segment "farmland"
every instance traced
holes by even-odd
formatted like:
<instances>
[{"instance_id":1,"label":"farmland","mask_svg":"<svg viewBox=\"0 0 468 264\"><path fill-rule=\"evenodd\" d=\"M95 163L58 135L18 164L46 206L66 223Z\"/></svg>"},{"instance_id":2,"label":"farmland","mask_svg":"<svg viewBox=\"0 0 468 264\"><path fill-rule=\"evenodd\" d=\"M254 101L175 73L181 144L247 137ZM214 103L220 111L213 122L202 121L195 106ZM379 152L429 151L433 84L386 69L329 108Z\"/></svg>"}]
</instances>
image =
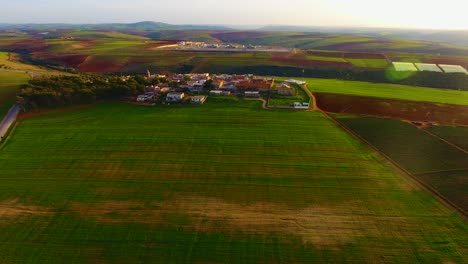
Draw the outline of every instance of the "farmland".
<instances>
[{"instance_id":1,"label":"farmland","mask_svg":"<svg viewBox=\"0 0 468 264\"><path fill-rule=\"evenodd\" d=\"M420 121L429 120L440 124L455 125L468 125L468 106L464 105L444 104L394 99L360 96L354 96L342 94L324 93L317 93L316 91L315 96L319 108L325 111L335 113L355 114L375 116L391 117L405 120Z\"/></svg>"},{"instance_id":2,"label":"farmland","mask_svg":"<svg viewBox=\"0 0 468 264\"><path fill-rule=\"evenodd\" d=\"M341 115L335 115L337 119L366 140L420 180L440 193L462 209L468 212L468 199L467 195L468 187L467 175L468 169L468 155L444 142L407 123L397 120L368 117L361 117ZM462 130L455 132L445 132L450 135L463 133Z\"/></svg>"},{"instance_id":3,"label":"farmland","mask_svg":"<svg viewBox=\"0 0 468 264\"><path fill-rule=\"evenodd\" d=\"M16 93L20 85L27 83L30 77L26 74L21 72L12 72L0 71L0 120L4 118L2 117L6 114L13 103L14 102Z\"/></svg>"},{"instance_id":4,"label":"farmland","mask_svg":"<svg viewBox=\"0 0 468 264\"><path fill-rule=\"evenodd\" d=\"M104 103L77 111L36 116L23 120L0 151L0 205L2 218L0 222L0 262L38 263L43 262L89 263L104 262L207 263L224 262L227 258L232 263L391 262L405 263L426 262L466 262L467 225L464 220L391 167L386 161L366 148L318 112L269 111L261 109L261 103L230 98L211 98L203 107L156 107L150 108L114 103Z\"/></svg>"},{"instance_id":5,"label":"farmland","mask_svg":"<svg viewBox=\"0 0 468 264\"><path fill-rule=\"evenodd\" d=\"M467 139L468 135L468 127L443 126L436 126L438 127L433 127L427 128L428 131L435 134L440 137L466 150L468 150L468 143Z\"/></svg>"},{"instance_id":6,"label":"farmland","mask_svg":"<svg viewBox=\"0 0 468 264\"><path fill-rule=\"evenodd\" d=\"M288 33L246 32L217 32L184 30L176 31L161 31L146 36L133 32L86 31L70 30L59 33L55 38L40 38L27 34L15 36L0 35L0 50L28 52L31 59L42 64L56 64L67 67L73 67L82 72L126 72L130 73L143 72L147 69L154 71L185 71L234 72L240 68L246 66L258 67L263 66L291 67L298 69L320 69L324 68L345 69L353 68L384 71L390 65L383 52L387 51L382 42L376 42L373 38L354 36ZM284 52L273 56L269 53L261 52L235 52L192 52L173 49L160 49L160 47L176 44L176 40L196 40L217 43L224 41L239 43L267 45L275 47L285 47L302 49L299 53L291 53ZM392 53L391 57L405 56L417 62L431 62L436 59L438 63L468 65L466 57L445 55L437 57L413 53L404 56L399 53ZM397 47L399 42L403 46L400 40L387 40ZM412 41L417 45L423 47L428 43ZM377 49L368 49L368 45L375 45Z\"/></svg>"},{"instance_id":7,"label":"farmland","mask_svg":"<svg viewBox=\"0 0 468 264\"><path fill-rule=\"evenodd\" d=\"M417 87L401 85L375 83L352 81L348 81L325 79L306 79L308 83L308 88L313 92L331 93L384 98L397 99L422 102L444 103L449 104L464 105L468 105L468 92L464 91L456 91L428 88Z\"/></svg>"}]
</instances>

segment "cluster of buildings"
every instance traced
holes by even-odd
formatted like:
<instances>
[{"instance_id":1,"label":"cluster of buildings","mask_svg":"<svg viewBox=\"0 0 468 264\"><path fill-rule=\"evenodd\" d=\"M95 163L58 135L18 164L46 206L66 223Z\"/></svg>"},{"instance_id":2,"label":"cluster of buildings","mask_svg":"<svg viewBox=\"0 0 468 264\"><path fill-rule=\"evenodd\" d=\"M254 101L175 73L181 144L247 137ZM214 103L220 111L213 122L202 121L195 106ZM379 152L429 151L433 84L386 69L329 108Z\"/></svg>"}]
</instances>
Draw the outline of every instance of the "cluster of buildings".
<instances>
[{"instance_id":1,"label":"cluster of buildings","mask_svg":"<svg viewBox=\"0 0 468 264\"><path fill-rule=\"evenodd\" d=\"M216 43L195 42L188 41L181 41L177 43L178 46L183 47L187 47L203 49L255 49L261 46L247 45L224 43L220 44Z\"/></svg>"},{"instance_id":2,"label":"cluster of buildings","mask_svg":"<svg viewBox=\"0 0 468 264\"><path fill-rule=\"evenodd\" d=\"M147 86L145 92L137 97L137 102L154 102L158 101L170 103L183 102L190 102L194 104L203 104L207 99L207 95L216 96L229 96L233 95L251 98L259 98L261 94L278 93L279 95L292 96L296 94L296 89L290 84L293 82L284 82L276 85L273 78L258 77L251 74L241 75L235 75L223 74L213 75L208 73L198 74L175 74L153 75L148 71L145 77L150 81L155 78L167 80L167 83L160 83L157 85L151 85Z\"/></svg>"}]
</instances>

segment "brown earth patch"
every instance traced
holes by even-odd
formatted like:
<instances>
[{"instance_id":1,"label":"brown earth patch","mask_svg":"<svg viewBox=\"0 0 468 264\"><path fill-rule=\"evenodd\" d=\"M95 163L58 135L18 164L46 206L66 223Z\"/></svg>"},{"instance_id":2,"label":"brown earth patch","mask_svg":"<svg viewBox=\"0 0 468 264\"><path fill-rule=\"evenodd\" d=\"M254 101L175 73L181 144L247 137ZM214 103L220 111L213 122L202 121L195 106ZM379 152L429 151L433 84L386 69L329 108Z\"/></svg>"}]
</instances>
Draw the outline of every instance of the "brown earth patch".
<instances>
[{"instance_id":1,"label":"brown earth patch","mask_svg":"<svg viewBox=\"0 0 468 264\"><path fill-rule=\"evenodd\" d=\"M35 38L33 39L29 39L17 41L5 47L5 49L10 50L27 50L30 52L35 52L47 50L48 46L49 46L45 40L39 38Z\"/></svg>"},{"instance_id":2,"label":"brown earth patch","mask_svg":"<svg viewBox=\"0 0 468 264\"><path fill-rule=\"evenodd\" d=\"M302 67L313 68L327 67L332 68L350 68L354 66L350 63L346 62L322 61L318 60L311 60L299 58L295 56L291 56L291 54L289 53L275 53L277 54L273 54L271 60L283 64L298 66Z\"/></svg>"},{"instance_id":3,"label":"brown earth patch","mask_svg":"<svg viewBox=\"0 0 468 264\"><path fill-rule=\"evenodd\" d=\"M323 93L314 93L316 98L318 107L327 112L337 113L358 114L383 117L390 117L413 121L430 121L450 125L459 125L464 126L468 125L468 106L445 104L439 104L424 102L417 102L393 99L378 98L357 96Z\"/></svg>"},{"instance_id":4,"label":"brown earth patch","mask_svg":"<svg viewBox=\"0 0 468 264\"><path fill-rule=\"evenodd\" d=\"M119 71L126 65L127 61L118 61L106 58L96 57L92 56L88 56L85 61L82 62L78 67L79 71L84 72L100 73L113 72L117 72Z\"/></svg>"},{"instance_id":5,"label":"brown earth patch","mask_svg":"<svg viewBox=\"0 0 468 264\"><path fill-rule=\"evenodd\" d=\"M40 53L42 54L37 54L33 57L43 60L55 62L65 65L73 67L75 67L79 65L85 61L88 57L88 55L76 54L60 54Z\"/></svg>"},{"instance_id":6,"label":"brown earth patch","mask_svg":"<svg viewBox=\"0 0 468 264\"><path fill-rule=\"evenodd\" d=\"M303 209L289 208L281 205L261 202L248 205L229 203L219 199L203 197L185 196L183 197L175 197L172 201L147 203L132 201L105 201L94 205L74 204L71 209L84 217L90 217L104 223L120 224L133 222L151 225L172 225L165 216L170 215L177 215L189 217L192 221L183 224L177 223L171 223L176 226L203 232L208 232L234 230L246 233L282 233L301 238L304 244L309 244L319 248L336 248L351 242L359 237L371 234L376 235L388 235L397 232L410 232L418 227L403 217L384 217L356 214L354 210L359 210L360 205L349 204L338 206L311 206ZM383 221L385 227L394 226L398 229L387 228L382 229L380 225Z\"/></svg>"},{"instance_id":7,"label":"brown earth patch","mask_svg":"<svg viewBox=\"0 0 468 264\"><path fill-rule=\"evenodd\" d=\"M28 205L21 204L18 199L10 199L8 200L0 201L0 220L7 218L22 216L33 215L44 215L51 214L52 210L48 208L44 207Z\"/></svg>"}]
</instances>

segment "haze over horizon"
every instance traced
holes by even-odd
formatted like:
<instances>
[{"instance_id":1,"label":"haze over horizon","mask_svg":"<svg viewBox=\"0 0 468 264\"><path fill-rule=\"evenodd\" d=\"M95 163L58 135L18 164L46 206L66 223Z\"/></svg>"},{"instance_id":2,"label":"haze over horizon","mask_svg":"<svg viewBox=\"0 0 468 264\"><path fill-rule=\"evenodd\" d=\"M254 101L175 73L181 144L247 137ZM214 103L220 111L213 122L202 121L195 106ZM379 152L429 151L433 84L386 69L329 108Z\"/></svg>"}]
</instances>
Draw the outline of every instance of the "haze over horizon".
<instances>
[{"instance_id":1,"label":"haze over horizon","mask_svg":"<svg viewBox=\"0 0 468 264\"><path fill-rule=\"evenodd\" d=\"M448 29L457 30L468 30L468 19L464 16L468 6L468 2L461 0L446 0L443 5L438 2L419 0L408 1L404 0L381 1L359 0L352 1L338 0L291 0L287 1L271 0L239 0L235 1L215 0L194 1L176 0L103 0L99 1L87 0L67 2L55 0L23 0L9 1L1 0L3 12L0 22L7 23L128 23L143 21L155 21L173 24L201 24L242 26L247 25L281 25L304 26L359 27Z\"/></svg>"}]
</instances>

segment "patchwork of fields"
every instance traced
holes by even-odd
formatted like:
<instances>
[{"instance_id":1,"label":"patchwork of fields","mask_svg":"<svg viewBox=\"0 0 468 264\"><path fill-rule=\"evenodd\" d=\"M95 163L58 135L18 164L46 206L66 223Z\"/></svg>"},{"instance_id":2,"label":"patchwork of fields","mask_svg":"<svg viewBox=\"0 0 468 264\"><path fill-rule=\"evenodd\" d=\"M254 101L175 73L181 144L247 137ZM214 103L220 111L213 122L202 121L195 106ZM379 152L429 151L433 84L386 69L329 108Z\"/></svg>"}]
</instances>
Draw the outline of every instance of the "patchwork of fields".
<instances>
[{"instance_id":1,"label":"patchwork of fields","mask_svg":"<svg viewBox=\"0 0 468 264\"><path fill-rule=\"evenodd\" d=\"M87 263L103 262L136 263L224 262L227 258L233 263L390 262L406 263L425 262L466 262L467 222L396 171L384 160L369 150L318 112L267 111L261 109L261 102L239 100L232 98L211 98L203 107L148 108L121 104L101 104L86 110L32 117L21 122L0 152L0 262L38 263L42 262Z\"/></svg>"},{"instance_id":2,"label":"patchwork of fields","mask_svg":"<svg viewBox=\"0 0 468 264\"><path fill-rule=\"evenodd\" d=\"M160 48L175 44L177 40L196 37L196 32L183 31L169 32L160 32L157 40L142 36L115 32L95 31L72 31L62 33L62 38L43 39L28 35L12 36L0 35L0 49L14 51L28 51L34 60L70 67L74 67L83 72L143 72L147 69L154 71L169 71L223 72L227 73L235 71L244 66L265 66L290 67L304 69L331 68L344 69L355 68L375 70L383 70L389 67L389 59L381 52L366 52L372 43L373 39L351 36L316 36L284 33L267 38L262 32L255 32L259 37L258 41L249 34L245 36L241 34L198 32L204 41L213 42L223 41L244 43L247 39L249 44L270 43L265 45L300 48L305 50L298 53L284 53L252 52L192 52ZM439 63L449 64L456 59L460 65L467 65L466 58L453 56L437 56ZM432 62L433 57L419 54L405 55L412 60ZM389 40L396 48L401 41L397 40ZM311 50L310 49L328 49L340 51ZM381 42L373 44L382 46ZM418 43L424 46L428 43Z\"/></svg>"}]
</instances>

